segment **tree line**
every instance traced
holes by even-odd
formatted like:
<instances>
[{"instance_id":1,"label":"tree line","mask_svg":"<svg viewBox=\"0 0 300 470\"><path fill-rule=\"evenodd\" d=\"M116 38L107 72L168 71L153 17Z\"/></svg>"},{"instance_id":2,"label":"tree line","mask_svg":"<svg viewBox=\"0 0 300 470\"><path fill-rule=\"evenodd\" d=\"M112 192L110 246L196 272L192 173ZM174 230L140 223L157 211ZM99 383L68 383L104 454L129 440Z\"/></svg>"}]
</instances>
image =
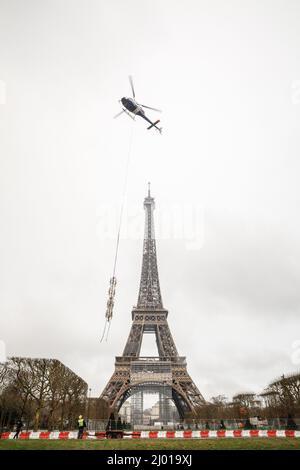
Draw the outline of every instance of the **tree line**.
<instances>
[{"instance_id":1,"label":"tree line","mask_svg":"<svg viewBox=\"0 0 300 470\"><path fill-rule=\"evenodd\" d=\"M9 428L20 418L28 428L37 429L70 429L75 427L79 414L85 414L87 402L87 396L88 386L86 382L58 360L54 359L39 359L12 357L0 366L0 429Z\"/></svg>"},{"instance_id":2,"label":"tree line","mask_svg":"<svg viewBox=\"0 0 300 470\"><path fill-rule=\"evenodd\" d=\"M212 419L216 418L227 419L246 419L250 417L257 416L268 418L300 418L300 373L294 373L274 380L266 387L262 393L256 394L252 392L244 392L238 393L233 397L231 401L224 395L219 395L211 398L205 406L197 409L197 417L200 419Z\"/></svg>"},{"instance_id":3,"label":"tree line","mask_svg":"<svg viewBox=\"0 0 300 470\"><path fill-rule=\"evenodd\" d=\"M10 429L20 418L28 429L51 429L76 429L78 416L83 415L88 420L107 420L110 410L107 402L98 398L87 398L88 386L86 382L66 366L56 359L40 359L13 357L0 365L0 432L4 429ZM237 393L230 402L226 396L220 395L211 398L206 404L196 410L196 419L246 419L257 415L263 418L300 418L300 374L296 373L273 380L260 395L250 392ZM188 419L195 419L195 415L185 417Z\"/></svg>"}]
</instances>

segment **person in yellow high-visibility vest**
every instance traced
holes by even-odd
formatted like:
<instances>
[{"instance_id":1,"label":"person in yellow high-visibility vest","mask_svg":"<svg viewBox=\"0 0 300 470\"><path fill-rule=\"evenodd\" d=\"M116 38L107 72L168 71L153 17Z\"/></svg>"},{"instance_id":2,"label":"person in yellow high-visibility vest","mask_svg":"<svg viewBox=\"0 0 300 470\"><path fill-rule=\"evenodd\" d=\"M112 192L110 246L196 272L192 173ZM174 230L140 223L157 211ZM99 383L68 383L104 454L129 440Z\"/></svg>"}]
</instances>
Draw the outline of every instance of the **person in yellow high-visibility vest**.
<instances>
[{"instance_id":1,"label":"person in yellow high-visibility vest","mask_svg":"<svg viewBox=\"0 0 300 470\"><path fill-rule=\"evenodd\" d=\"M82 439L83 437L84 429L86 426L86 424L84 420L82 415L80 415L78 419L78 439Z\"/></svg>"}]
</instances>

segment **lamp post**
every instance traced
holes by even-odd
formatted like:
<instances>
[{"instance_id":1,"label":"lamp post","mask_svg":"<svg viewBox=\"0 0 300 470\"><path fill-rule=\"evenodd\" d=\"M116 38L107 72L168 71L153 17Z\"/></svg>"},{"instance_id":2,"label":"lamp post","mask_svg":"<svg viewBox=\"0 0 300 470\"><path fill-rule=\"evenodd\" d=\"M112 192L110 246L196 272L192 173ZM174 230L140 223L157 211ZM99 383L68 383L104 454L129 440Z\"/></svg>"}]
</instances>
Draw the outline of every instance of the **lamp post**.
<instances>
[{"instance_id":1,"label":"lamp post","mask_svg":"<svg viewBox=\"0 0 300 470\"><path fill-rule=\"evenodd\" d=\"M87 417L87 429L89 429L89 423L90 409L91 393L91 388L89 388L88 399Z\"/></svg>"}]
</instances>

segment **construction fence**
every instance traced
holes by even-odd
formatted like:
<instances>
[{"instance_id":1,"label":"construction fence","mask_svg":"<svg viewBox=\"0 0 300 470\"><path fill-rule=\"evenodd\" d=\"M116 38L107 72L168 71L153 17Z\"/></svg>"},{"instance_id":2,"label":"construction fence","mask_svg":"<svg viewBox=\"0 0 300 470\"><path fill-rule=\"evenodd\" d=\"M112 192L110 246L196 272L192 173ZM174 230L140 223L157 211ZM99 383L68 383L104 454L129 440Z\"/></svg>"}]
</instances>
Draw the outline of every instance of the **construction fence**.
<instances>
[{"instance_id":1,"label":"construction fence","mask_svg":"<svg viewBox=\"0 0 300 470\"><path fill-rule=\"evenodd\" d=\"M253 417L254 418L242 419L238 418L234 419L212 419L190 420L187 422L170 422L166 424L158 421L152 425L144 424L121 423L122 429L127 430L138 430L142 431L153 430L209 430L216 431L221 429L234 430L245 429L243 430L259 429L264 430L275 429L279 430L290 429L300 430L300 418L295 419L287 418L279 418L260 419ZM87 424L88 430L95 431L104 431L107 426L107 420L89 420ZM116 430L121 425L116 422L115 426Z\"/></svg>"}]
</instances>

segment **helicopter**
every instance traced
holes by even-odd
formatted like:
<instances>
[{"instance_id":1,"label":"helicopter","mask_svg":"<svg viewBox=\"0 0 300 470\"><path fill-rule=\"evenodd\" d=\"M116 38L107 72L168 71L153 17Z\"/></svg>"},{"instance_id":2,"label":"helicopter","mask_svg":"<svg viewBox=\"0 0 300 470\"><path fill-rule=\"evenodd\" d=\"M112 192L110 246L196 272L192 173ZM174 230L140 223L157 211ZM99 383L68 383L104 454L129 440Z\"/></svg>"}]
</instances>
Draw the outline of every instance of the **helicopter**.
<instances>
[{"instance_id":1,"label":"helicopter","mask_svg":"<svg viewBox=\"0 0 300 470\"><path fill-rule=\"evenodd\" d=\"M122 105L122 111L113 117L115 118L119 117L121 114L125 113L129 115L134 121L135 116L139 116L146 120L151 125L146 129L156 128L162 134L162 128L156 125L161 121L157 120L153 123L145 114L144 108L150 109L161 113L161 110L144 105L137 103L135 97L135 93L132 76L129 76L129 80L131 87L133 97L123 97L119 101Z\"/></svg>"}]
</instances>

